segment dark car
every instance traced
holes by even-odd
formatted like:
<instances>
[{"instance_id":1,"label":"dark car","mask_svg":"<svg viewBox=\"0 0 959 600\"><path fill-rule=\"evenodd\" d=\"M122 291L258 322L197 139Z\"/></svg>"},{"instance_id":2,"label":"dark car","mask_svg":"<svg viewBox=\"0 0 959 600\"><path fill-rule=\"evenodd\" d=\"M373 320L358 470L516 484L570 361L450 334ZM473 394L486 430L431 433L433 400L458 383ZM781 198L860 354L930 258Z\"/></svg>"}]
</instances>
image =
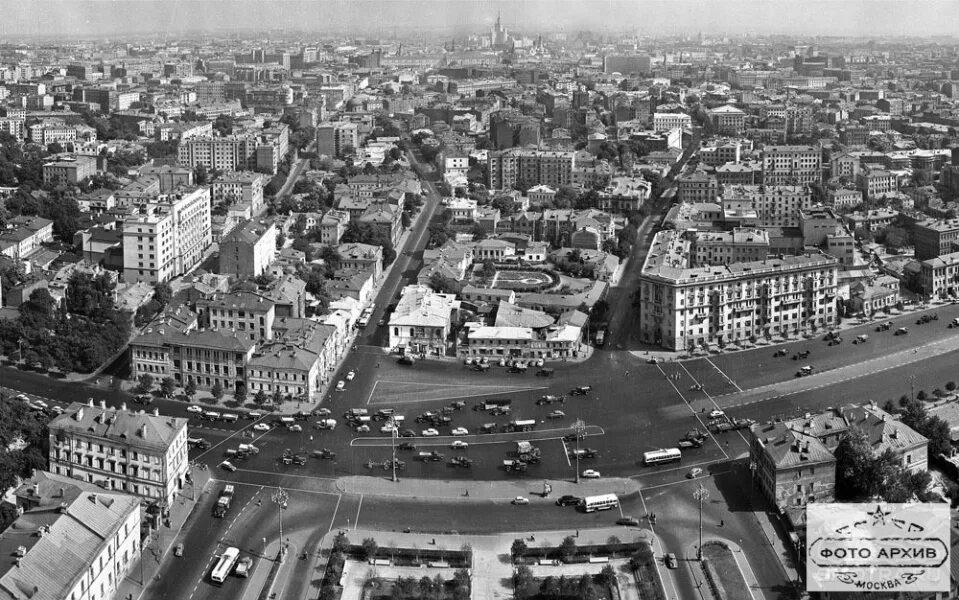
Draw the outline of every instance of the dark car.
<instances>
[{"instance_id":1,"label":"dark car","mask_svg":"<svg viewBox=\"0 0 959 600\"><path fill-rule=\"evenodd\" d=\"M773 356L778 358L779 357L783 357L787 355L788 354L788 350L784 348L780 349L778 349L774 354Z\"/></svg>"},{"instance_id":2,"label":"dark car","mask_svg":"<svg viewBox=\"0 0 959 600\"><path fill-rule=\"evenodd\" d=\"M416 445L411 442L403 442L396 447L400 450L408 451L412 451L416 449Z\"/></svg>"},{"instance_id":3,"label":"dark car","mask_svg":"<svg viewBox=\"0 0 959 600\"><path fill-rule=\"evenodd\" d=\"M579 386L575 388L570 391L570 395L588 395L591 390L591 386Z\"/></svg>"},{"instance_id":4,"label":"dark car","mask_svg":"<svg viewBox=\"0 0 959 600\"><path fill-rule=\"evenodd\" d=\"M398 360L398 364L404 365L411 366L413 365L415 361L412 356L404 355Z\"/></svg>"},{"instance_id":5,"label":"dark car","mask_svg":"<svg viewBox=\"0 0 959 600\"><path fill-rule=\"evenodd\" d=\"M579 504L581 498L571 495L563 495L555 501L556 505L561 506L573 506Z\"/></svg>"},{"instance_id":6,"label":"dark car","mask_svg":"<svg viewBox=\"0 0 959 600\"><path fill-rule=\"evenodd\" d=\"M639 525L639 521L637 518L630 516L624 516L619 519L617 519L616 524L618 525L638 527Z\"/></svg>"},{"instance_id":7,"label":"dark car","mask_svg":"<svg viewBox=\"0 0 959 600\"><path fill-rule=\"evenodd\" d=\"M410 429L405 429L400 433L400 437L416 437L416 432Z\"/></svg>"}]
</instances>

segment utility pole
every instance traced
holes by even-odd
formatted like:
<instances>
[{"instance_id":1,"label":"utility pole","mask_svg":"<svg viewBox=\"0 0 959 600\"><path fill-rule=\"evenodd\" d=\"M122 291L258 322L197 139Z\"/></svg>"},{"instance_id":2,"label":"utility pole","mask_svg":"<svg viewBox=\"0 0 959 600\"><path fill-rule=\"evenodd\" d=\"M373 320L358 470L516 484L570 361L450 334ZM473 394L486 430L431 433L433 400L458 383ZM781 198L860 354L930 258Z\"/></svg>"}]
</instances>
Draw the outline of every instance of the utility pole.
<instances>
[{"instance_id":1,"label":"utility pole","mask_svg":"<svg viewBox=\"0 0 959 600\"><path fill-rule=\"evenodd\" d=\"M277 504L278 510L278 526L280 543L279 558L279 562L283 563L285 556L285 552L286 550L283 538L282 521L282 510L287 506L289 495L282 488L278 488L271 496L272 501Z\"/></svg>"},{"instance_id":2,"label":"utility pole","mask_svg":"<svg viewBox=\"0 0 959 600\"><path fill-rule=\"evenodd\" d=\"M391 416L388 422L391 427L391 457L392 477L392 481L397 483L397 470L396 447L396 438L398 434L398 428L395 418Z\"/></svg>"},{"instance_id":3,"label":"utility pole","mask_svg":"<svg viewBox=\"0 0 959 600\"><path fill-rule=\"evenodd\" d=\"M575 439L575 459L576 463L575 476L575 481L578 485L580 482L580 438L585 435L586 423L581 419L577 419L570 427L574 433Z\"/></svg>"},{"instance_id":4,"label":"utility pole","mask_svg":"<svg viewBox=\"0 0 959 600\"><path fill-rule=\"evenodd\" d=\"M700 483L699 487L694 493L694 498L699 501L699 544L697 552L697 557L700 562L702 561L702 545L703 523L702 519L703 517L702 512L703 502L709 498L709 491Z\"/></svg>"}]
</instances>

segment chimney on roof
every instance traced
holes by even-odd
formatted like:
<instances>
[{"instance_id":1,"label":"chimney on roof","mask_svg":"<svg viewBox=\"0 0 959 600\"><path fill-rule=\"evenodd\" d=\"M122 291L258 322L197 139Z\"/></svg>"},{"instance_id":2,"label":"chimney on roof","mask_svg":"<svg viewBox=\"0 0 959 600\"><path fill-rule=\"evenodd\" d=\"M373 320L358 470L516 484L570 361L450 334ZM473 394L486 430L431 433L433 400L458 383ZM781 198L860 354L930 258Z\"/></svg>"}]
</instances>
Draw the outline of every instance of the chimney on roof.
<instances>
[{"instance_id":1,"label":"chimney on roof","mask_svg":"<svg viewBox=\"0 0 959 600\"><path fill-rule=\"evenodd\" d=\"M153 416L159 416L159 411L157 407L154 407L153 412Z\"/></svg>"},{"instance_id":2,"label":"chimney on roof","mask_svg":"<svg viewBox=\"0 0 959 600\"><path fill-rule=\"evenodd\" d=\"M97 497L96 493L91 493L88 497L89 501L93 502L91 503L96 503Z\"/></svg>"},{"instance_id":3,"label":"chimney on roof","mask_svg":"<svg viewBox=\"0 0 959 600\"><path fill-rule=\"evenodd\" d=\"M94 405L94 401L92 397L90 398L88 398L88 402L87 404L89 407L93 407Z\"/></svg>"},{"instance_id":4,"label":"chimney on roof","mask_svg":"<svg viewBox=\"0 0 959 600\"><path fill-rule=\"evenodd\" d=\"M77 421L82 421L84 413L82 406L81 408L78 408L78 409L74 415L74 419Z\"/></svg>"},{"instance_id":5,"label":"chimney on roof","mask_svg":"<svg viewBox=\"0 0 959 600\"><path fill-rule=\"evenodd\" d=\"M58 492L58 496L57 497L63 498L65 494L65 491L63 487L60 487Z\"/></svg>"},{"instance_id":6,"label":"chimney on roof","mask_svg":"<svg viewBox=\"0 0 959 600\"><path fill-rule=\"evenodd\" d=\"M120 409L121 411L125 411L127 410L127 406L125 402L124 401L121 405Z\"/></svg>"},{"instance_id":7,"label":"chimney on roof","mask_svg":"<svg viewBox=\"0 0 959 600\"><path fill-rule=\"evenodd\" d=\"M105 410L107 408L105 400L100 400L99 405L100 409Z\"/></svg>"},{"instance_id":8,"label":"chimney on roof","mask_svg":"<svg viewBox=\"0 0 959 600\"><path fill-rule=\"evenodd\" d=\"M61 502L59 506L59 512L64 515L67 511L68 507L67 503L63 502Z\"/></svg>"}]
</instances>

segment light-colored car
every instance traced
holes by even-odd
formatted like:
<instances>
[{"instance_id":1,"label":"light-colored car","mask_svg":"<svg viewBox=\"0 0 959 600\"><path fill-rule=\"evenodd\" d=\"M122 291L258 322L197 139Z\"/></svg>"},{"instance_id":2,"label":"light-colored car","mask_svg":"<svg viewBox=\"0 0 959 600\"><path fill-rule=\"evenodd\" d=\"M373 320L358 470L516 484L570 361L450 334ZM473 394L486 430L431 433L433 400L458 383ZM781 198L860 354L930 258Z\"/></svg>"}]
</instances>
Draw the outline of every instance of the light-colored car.
<instances>
[{"instance_id":1,"label":"light-colored car","mask_svg":"<svg viewBox=\"0 0 959 600\"><path fill-rule=\"evenodd\" d=\"M347 373L346 378L347 381L351 381L355 378L356 374L355 371L351 370Z\"/></svg>"},{"instance_id":2,"label":"light-colored car","mask_svg":"<svg viewBox=\"0 0 959 600\"><path fill-rule=\"evenodd\" d=\"M250 411L247 415L248 420L249 419L259 419L263 417L263 413L259 411Z\"/></svg>"},{"instance_id":3,"label":"light-colored car","mask_svg":"<svg viewBox=\"0 0 959 600\"><path fill-rule=\"evenodd\" d=\"M356 428L356 432L359 433L366 433L370 432L370 428L369 425L363 424Z\"/></svg>"},{"instance_id":4,"label":"light-colored car","mask_svg":"<svg viewBox=\"0 0 959 600\"><path fill-rule=\"evenodd\" d=\"M429 428L422 431L421 434L424 437L432 437L439 436L439 433L437 429L433 428Z\"/></svg>"},{"instance_id":5,"label":"light-colored car","mask_svg":"<svg viewBox=\"0 0 959 600\"><path fill-rule=\"evenodd\" d=\"M458 428L454 428L451 432L452 435L457 436L465 435L469 435L469 433L467 429L463 427L456 427Z\"/></svg>"},{"instance_id":6,"label":"light-colored car","mask_svg":"<svg viewBox=\"0 0 959 600\"><path fill-rule=\"evenodd\" d=\"M523 496L517 496L510 502L514 505L528 505L530 502L528 498Z\"/></svg>"},{"instance_id":7,"label":"light-colored car","mask_svg":"<svg viewBox=\"0 0 959 600\"><path fill-rule=\"evenodd\" d=\"M716 419L725 417L726 415L724 411L717 409L713 409L715 410L710 411L708 415L710 419Z\"/></svg>"},{"instance_id":8,"label":"light-colored car","mask_svg":"<svg viewBox=\"0 0 959 600\"><path fill-rule=\"evenodd\" d=\"M174 555L177 557L181 557L183 556L184 548L184 544L182 543L178 543L180 544L177 544L174 550Z\"/></svg>"},{"instance_id":9,"label":"light-colored car","mask_svg":"<svg viewBox=\"0 0 959 600\"><path fill-rule=\"evenodd\" d=\"M335 388L336 391L344 391L346 386L346 382L343 380L339 380L336 385Z\"/></svg>"},{"instance_id":10,"label":"light-colored car","mask_svg":"<svg viewBox=\"0 0 959 600\"><path fill-rule=\"evenodd\" d=\"M235 472L238 468L229 461L224 461L219 464L219 467L230 472Z\"/></svg>"},{"instance_id":11,"label":"light-colored car","mask_svg":"<svg viewBox=\"0 0 959 600\"><path fill-rule=\"evenodd\" d=\"M699 476L703 473L703 472L702 468L694 467L687 473L686 477L690 479L693 479Z\"/></svg>"},{"instance_id":12,"label":"light-colored car","mask_svg":"<svg viewBox=\"0 0 959 600\"><path fill-rule=\"evenodd\" d=\"M288 430L291 432L302 432L302 426L298 424L292 424L288 426Z\"/></svg>"},{"instance_id":13,"label":"light-colored car","mask_svg":"<svg viewBox=\"0 0 959 600\"><path fill-rule=\"evenodd\" d=\"M555 411L551 411L548 415L548 418L553 419L561 419L566 417L564 416L566 416L564 412L560 410L553 410Z\"/></svg>"},{"instance_id":14,"label":"light-colored car","mask_svg":"<svg viewBox=\"0 0 959 600\"><path fill-rule=\"evenodd\" d=\"M395 425L388 424L384 424L380 429L380 433L387 433L391 434L398 429Z\"/></svg>"},{"instance_id":15,"label":"light-colored car","mask_svg":"<svg viewBox=\"0 0 959 600\"><path fill-rule=\"evenodd\" d=\"M463 441L459 440L454 440L450 445L450 449L467 449L469 446L469 444Z\"/></svg>"},{"instance_id":16,"label":"light-colored car","mask_svg":"<svg viewBox=\"0 0 959 600\"><path fill-rule=\"evenodd\" d=\"M186 408L187 412L192 413L201 413L203 412L203 408L199 406L195 405L191 405Z\"/></svg>"},{"instance_id":17,"label":"light-colored car","mask_svg":"<svg viewBox=\"0 0 959 600\"><path fill-rule=\"evenodd\" d=\"M320 417L329 417L332 413L331 409L325 408L321 408L319 409L318 409L314 412L315 416Z\"/></svg>"},{"instance_id":18,"label":"light-colored car","mask_svg":"<svg viewBox=\"0 0 959 600\"><path fill-rule=\"evenodd\" d=\"M534 366L537 367L543 367L545 363L544 359L538 359L534 361Z\"/></svg>"},{"instance_id":19,"label":"light-colored car","mask_svg":"<svg viewBox=\"0 0 959 600\"><path fill-rule=\"evenodd\" d=\"M667 568L672 569L677 568L677 561L676 557L674 553L668 553L664 555L664 562Z\"/></svg>"},{"instance_id":20,"label":"light-colored car","mask_svg":"<svg viewBox=\"0 0 959 600\"><path fill-rule=\"evenodd\" d=\"M586 469L588 470L583 471L582 476L583 478L592 479L602 477L599 471L591 469Z\"/></svg>"},{"instance_id":21,"label":"light-colored car","mask_svg":"<svg viewBox=\"0 0 959 600\"><path fill-rule=\"evenodd\" d=\"M464 359L464 365L472 365L473 363L473 358L468 357Z\"/></svg>"},{"instance_id":22,"label":"light-colored car","mask_svg":"<svg viewBox=\"0 0 959 600\"><path fill-rule=\"evenodd\" d=\"M262 432L266 432L271 430L271 428L268 424L264 423L258 423L253 426L253 430L255 431Z\"/></svg>"},{"instance_id":23,"label":"light-colored car","mask_svg":"<svg viewBox=\"0 0 959 600\"><path fill-rule=\"evenodd\" d=\"M501 367L505 367L507 363L505 358L501 358L500 360L499 358L498 365Z\"/></svg>"}]
</instances>

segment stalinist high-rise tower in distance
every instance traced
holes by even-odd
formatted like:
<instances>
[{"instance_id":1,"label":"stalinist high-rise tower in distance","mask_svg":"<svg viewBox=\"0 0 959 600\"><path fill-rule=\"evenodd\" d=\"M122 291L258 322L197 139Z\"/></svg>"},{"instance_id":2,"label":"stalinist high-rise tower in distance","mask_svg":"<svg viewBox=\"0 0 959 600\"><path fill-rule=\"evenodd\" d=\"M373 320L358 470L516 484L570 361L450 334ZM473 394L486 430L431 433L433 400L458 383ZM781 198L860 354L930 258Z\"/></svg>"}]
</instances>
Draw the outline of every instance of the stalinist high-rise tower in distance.
<instances>
[{"instance_id":1,"label":"stalinist high-rise tower in distance","mask_svg":"<svg viewBox=\"0 0 959 600\"><path fill-rule=\"evenodd\" d=\"M507 29L503 28L501 22L501 13L498 11L497 19L495 24L491 31L491 46L495 49L504 49L509 47L509 37Z\"/></svg>"}]
</instances>

